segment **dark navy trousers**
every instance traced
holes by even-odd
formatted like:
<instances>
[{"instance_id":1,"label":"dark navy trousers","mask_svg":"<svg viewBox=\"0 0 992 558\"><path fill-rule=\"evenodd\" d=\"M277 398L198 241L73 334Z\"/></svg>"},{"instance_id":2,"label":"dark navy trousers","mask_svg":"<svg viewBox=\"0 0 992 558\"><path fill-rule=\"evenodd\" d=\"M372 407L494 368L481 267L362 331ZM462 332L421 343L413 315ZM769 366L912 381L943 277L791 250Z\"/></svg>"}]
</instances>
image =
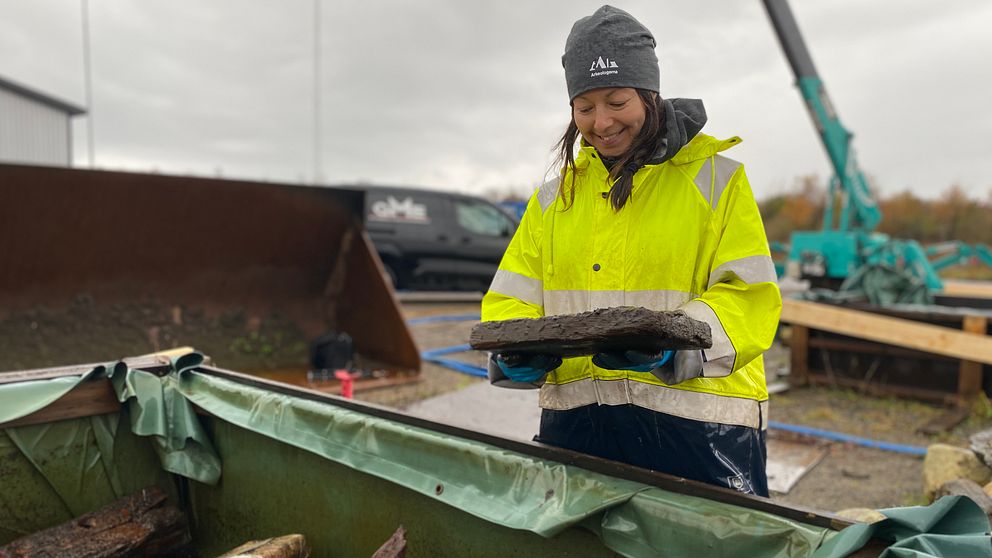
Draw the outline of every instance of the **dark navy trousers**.
<instances>
[{"instance_id":1,"label":"dark navy trousers","mask_svg":"<svg viewBox=\"0 0 992 558\"><path fill-rule=\"evenodd\" d=\"M766 431L747 427L697 421L674 416L631 405L593 405L562 411L543 409L539 433L535 441L682 477L761 496L768 496L766 469Z\"/></svg>"}]
</instances>

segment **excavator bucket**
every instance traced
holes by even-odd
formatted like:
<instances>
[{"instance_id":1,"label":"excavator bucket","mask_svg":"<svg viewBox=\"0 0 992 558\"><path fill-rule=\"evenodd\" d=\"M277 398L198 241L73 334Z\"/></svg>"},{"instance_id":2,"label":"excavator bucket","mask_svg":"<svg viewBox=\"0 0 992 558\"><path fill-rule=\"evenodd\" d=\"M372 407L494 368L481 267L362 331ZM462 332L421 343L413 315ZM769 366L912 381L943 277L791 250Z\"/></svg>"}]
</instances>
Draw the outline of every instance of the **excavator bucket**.
<instances>
[{"instance_id":1,"label":"excavator bucket","mask_svg":"<svg viewBox=\"0 0 992 558\"><path fill-rule=\"evenodd\" d=\"M210 356L217 366L273 375L280 372L307 373L314 339L350 335L355 368L408 373L420 369L419 355L363 226L364 193L351 190L230 180L0 164L0 360L0 370L53 366L152 352L187 344Z\"/></svg>"}]
</instances>

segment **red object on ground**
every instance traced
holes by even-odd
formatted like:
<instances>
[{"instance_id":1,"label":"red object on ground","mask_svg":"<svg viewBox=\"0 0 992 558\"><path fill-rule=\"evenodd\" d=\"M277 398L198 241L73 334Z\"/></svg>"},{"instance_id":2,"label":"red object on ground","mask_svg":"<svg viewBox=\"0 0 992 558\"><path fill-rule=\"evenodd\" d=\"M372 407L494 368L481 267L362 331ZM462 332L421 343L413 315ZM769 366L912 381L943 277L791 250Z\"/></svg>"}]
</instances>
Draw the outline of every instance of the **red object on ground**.
<instances>
[{"instance_id":1,"label":"red object on ground","mask_svg":"<svg viewBox=\"0 0 992 558\"><path fill-rule=\"evenodd\" d=\"M349 399L353 398L353 385L355 376L351 374L348 370L342 369L334 371L334 377L341 382L341 396Z\"/></svg>"}]
</instances>

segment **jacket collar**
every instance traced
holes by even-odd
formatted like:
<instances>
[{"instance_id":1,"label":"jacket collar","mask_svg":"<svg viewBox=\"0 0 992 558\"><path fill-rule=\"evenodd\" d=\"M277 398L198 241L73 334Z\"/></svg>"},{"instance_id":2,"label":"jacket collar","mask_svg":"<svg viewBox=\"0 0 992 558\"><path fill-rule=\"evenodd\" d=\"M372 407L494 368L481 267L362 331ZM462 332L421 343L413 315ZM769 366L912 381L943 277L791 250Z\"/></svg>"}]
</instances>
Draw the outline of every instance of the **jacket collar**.
<instances>
[{"instance_id":1,"label":"jacket collar","mask_svg":"<svg viewBox=\"0 0 992 558\"><path fill-rule=\"evenodd\" d=\"M673 165L682 165L709 158L720 152L727 150L741 143L742 139L738 136L733 136L721 140L705 134L700 133L695 135L689 143L681 148L670 160ZM576 170L587 170L597 175L607 176L608 172L599 155L592 146L582 145L575 159ZM647 164L644 168L653 168L663 164L663 163Z\"/></svg>"}]
</instances>

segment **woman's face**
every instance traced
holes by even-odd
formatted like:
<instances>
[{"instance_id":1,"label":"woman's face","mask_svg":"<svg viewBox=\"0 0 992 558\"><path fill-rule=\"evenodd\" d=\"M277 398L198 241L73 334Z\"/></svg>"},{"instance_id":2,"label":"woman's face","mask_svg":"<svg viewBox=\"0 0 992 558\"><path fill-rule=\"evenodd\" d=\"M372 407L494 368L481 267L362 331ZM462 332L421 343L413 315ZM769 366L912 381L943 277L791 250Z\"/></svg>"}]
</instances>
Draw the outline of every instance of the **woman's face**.
<instances>
[{"instance_id":1,"label":"woman's face","mask_svg":"<svg viewBox=\"0 0 992 558\"><path fill-rule=\"evenodd\" d=\"M632 88L601 88L586 92L576 97L572 103L573 117L579 131L586 142L594 147L602 156L617 157L622 155L629 149L640 132L645 120L645 108L636 90Z\"/></svg>"}]
</instances>

